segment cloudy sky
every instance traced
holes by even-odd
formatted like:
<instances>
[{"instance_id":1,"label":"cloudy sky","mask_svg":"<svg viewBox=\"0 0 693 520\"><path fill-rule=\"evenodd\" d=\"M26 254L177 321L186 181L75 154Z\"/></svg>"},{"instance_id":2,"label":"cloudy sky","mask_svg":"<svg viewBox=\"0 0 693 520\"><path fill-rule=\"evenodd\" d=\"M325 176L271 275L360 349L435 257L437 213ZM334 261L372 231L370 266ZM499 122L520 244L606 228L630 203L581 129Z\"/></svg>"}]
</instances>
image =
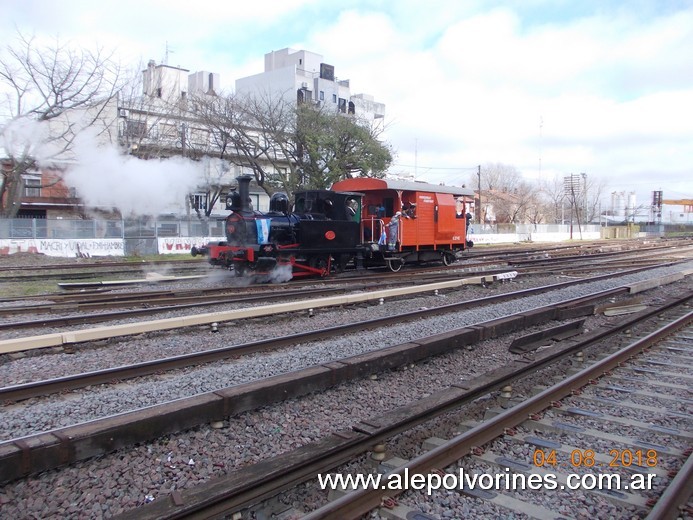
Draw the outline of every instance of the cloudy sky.
<instances>
[{"instance_id":1,"label":"cloudy sky","mask_svg":"<svg viewBox=\"0 0 693 520\"><path fill-rule=\"evenodd\" d=\"M456 184L467 183L477 164L501 163L516 167L527 179L547 181L580 172L606 184L606 195L612 191L636 191L639 204L649 204L652 190L664 190L664 198L693 198L693 0L477 0L340 0L270 0L211 2L168 0L93 0L4 0L0 25L5 43L16 30L42 37L58 37L92 47L96 44L115 49L124 65L153 60L195 71L203 70L221 73L222 86L232 91L235 79L263 71L264 53L288 47L317 53L334 66L337 78L350 80L352 93L367 93L386 105L387 139L397 154L391 172L415 174L418 180Z\"/></svg>"}]
</instances>

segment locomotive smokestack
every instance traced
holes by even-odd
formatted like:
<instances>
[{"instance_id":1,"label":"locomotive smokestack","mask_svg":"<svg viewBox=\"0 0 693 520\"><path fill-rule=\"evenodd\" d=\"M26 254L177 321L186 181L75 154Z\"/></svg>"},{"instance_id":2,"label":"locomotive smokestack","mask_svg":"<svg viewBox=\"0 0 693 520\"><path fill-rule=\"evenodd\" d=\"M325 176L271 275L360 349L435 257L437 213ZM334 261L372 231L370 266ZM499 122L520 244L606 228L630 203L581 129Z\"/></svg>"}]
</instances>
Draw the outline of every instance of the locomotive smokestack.
<instances>
[{"instance_id":1,"label":"locomotive smokestack","mask_svg":"<svg viewBox=\"0 0 693 520\"><path fill-rule=\"evenodd\" d=\"M236 178L238 182L238 192L240 199L240 212L246 212L251 211L250 206L250 192L249 188L252 177L251 175L241 175Z\"/></svg>"}]
</instances>

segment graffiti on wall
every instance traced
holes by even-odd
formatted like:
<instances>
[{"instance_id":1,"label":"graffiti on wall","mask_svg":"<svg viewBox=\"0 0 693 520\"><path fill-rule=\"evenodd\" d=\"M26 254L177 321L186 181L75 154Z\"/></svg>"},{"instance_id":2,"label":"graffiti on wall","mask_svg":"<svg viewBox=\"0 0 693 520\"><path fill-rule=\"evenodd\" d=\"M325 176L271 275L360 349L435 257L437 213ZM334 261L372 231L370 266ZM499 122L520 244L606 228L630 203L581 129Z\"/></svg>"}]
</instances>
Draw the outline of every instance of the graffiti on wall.
<instances>
[{"instance_id":1,"label":"graffiti on wall","mask_svg":"<svg viewBox=\"0 0 693 520\"><path fill-rule=\"evenodd\" d=\"M158 250L159 254L185 254L190 253L191 248L194 246L198 248L206 245L210 242L217 242L221 239L218 237L162 237L158 239Z\"/></svg>"},{"instance_id":2,"label":"graffiti on wall","mask_svg":"<svg viewBox=\"0 0 693 520\"><path fill-rule=\"evenodd\" d=\"M0 239L0 255L5 255L19 253L33 253L59 257L119 256L124 256L124 244L122 239Z\"/></svg>"}]
</instances>

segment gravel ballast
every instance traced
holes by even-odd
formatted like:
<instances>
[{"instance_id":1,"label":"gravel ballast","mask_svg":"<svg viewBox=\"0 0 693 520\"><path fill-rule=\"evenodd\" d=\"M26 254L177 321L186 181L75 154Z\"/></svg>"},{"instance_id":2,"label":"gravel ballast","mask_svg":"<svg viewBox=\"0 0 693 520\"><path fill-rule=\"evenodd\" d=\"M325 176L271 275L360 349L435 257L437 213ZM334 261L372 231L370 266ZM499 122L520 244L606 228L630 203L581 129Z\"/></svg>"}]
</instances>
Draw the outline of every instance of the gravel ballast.
<instances>
[{"instance_id":1,"label":"gravel ballast","mask_svg":"<svg viewBox=\"0 0 693 520\"><path fill-rule=\"evenodd\" d=\"M471 376L504 364L514 357L507 352L508 338L501 341L485 342L473 351L463 351L441 356L408 369L403 369L349 384L303 399L296 399L231 418L219 431L205 426L116 453L4 486L0 491L0 506L8 518L106 518L181 488L185 488L243 466L295 448L362 419L386 411ZM462 327L529 309L681 270L678 266L575 286L548 294L468 310L334 339L324 344L317 342L154 377L130 381L111 388L94 388L7 407L3 411L3 439L88 420L337 359L428 335ZM116 342L104 342L94 349L77 349L76 353L33 356L5 362L0 369L0 380L15 382L48 378L79 371L167 356L189 349L208 348L271 337L276 329L285 334L356 320L470 299L470 295L488 295L488 289L466 288L439 296L420 296L372 305L317 312L314 318L296 314L287 319L221 326L220 333L167 333L151 337L122 339ZM646 294L656 302L677 292L690 291L690 282L682 281ZM526 287L520 280L499 287L508 290ZM548 277L536 285L555 283L558 278ZM469 507L474 517L473 503L465 503L459 511Z\"/></svg>"}]
</instances>

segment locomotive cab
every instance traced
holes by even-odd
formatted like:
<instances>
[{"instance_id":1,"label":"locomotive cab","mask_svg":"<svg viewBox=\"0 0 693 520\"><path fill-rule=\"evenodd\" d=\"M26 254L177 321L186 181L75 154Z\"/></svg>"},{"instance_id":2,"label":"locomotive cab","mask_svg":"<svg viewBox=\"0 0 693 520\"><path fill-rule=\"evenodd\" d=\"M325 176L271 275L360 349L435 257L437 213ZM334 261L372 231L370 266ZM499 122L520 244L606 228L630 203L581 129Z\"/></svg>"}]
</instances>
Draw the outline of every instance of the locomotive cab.
<instances>
[{"instance_id":1,"label":"locomotive cab","mask_svg":"<svg viewBox=\"0 0 693 520\"><path fill-rule=\"evenodd\" d=\"M345 248L352 251L360 242L360 222L362 193L337 193L325 190L301 191L295 194L294 214L299 218L298 235L303 249L328 249L338 254L344 253Z\"/></svg>"}]
</instances>

